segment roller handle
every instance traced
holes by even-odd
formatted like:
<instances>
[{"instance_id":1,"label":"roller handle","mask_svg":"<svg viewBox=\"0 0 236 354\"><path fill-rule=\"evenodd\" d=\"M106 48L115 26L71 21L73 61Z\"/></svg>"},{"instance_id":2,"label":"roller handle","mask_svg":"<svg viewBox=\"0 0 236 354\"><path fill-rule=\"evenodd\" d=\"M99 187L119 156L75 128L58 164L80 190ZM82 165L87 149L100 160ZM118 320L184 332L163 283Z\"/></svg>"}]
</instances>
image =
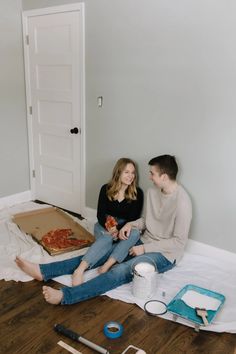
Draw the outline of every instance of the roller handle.
<instances>
[{"instance_id":1,"label":"roller handle","mask_svg":"<svg viewBox=\"0 0 236 354\"><path fill-rule=\"evenodd\" d=\"M65 328L63 325L59 324L55 324L54 327L55 331L66 336L67 337L75 341L80 342L93 349L98 352L102 354L109 354L108 350L86 339L85 338L69 329Z\"/></svg>"},{"instance_id":2,"label":"roller handle","mask_svg":"<svg viewBox=\"0 0 236 354\"><path fill-rule=\"evenodd\" d=\"M67 328L60 324L55 324L54 327L55 331L62 334L67 337L75 341L80 341L79 338L80 340L80 335L76 333L71 330L67 329Z\"/></svg>"}]
</instances>

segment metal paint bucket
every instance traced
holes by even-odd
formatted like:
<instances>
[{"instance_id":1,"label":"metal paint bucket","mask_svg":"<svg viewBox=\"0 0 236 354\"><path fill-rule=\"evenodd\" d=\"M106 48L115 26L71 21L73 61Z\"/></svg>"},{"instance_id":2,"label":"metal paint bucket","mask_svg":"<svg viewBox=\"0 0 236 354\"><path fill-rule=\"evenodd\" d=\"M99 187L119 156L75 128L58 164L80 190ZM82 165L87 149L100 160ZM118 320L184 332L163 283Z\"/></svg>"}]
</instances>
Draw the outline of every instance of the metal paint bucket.
<instances>
[{"instance_id":1,"label":"metal paint bucket","mask_svg":"<svg viewBox=\"0 0 236 354\"><path fill-rule=\"evenodd\" d=\"M155 294L157 286L157 271L155 263L151 264L150 262L143 261L139 261L141 262L135 264L133 267L133 271L132 294L136 297L142 299L146 299L151 297Z\"/></svg>"}]
</instances>

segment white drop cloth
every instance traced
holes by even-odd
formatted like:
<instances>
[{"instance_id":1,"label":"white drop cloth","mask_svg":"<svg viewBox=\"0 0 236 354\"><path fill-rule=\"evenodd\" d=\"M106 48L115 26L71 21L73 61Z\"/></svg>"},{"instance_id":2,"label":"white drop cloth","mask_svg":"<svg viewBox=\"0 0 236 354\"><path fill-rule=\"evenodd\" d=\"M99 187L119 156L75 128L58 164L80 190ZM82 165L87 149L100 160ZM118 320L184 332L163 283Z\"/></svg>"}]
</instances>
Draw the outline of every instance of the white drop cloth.
<instances>
[{"instance_id":1,"label":"white drop cloth","mask_svg":"<svg viewBox=\"0 0 236 354\"><path fill-rule=\"evenodd\" d=\"M73 257L85 253L86 249L79 250L55 256L51 256L31 237L20 231L17 225L11 221L12 215L30 210L48 207L48 205L43 205L32 202L24 203L7 209L0 210L0 279L20 281L28 281L33 279L20 270L14 262L16 256L19 255L23 258L36 263L46 263ZM87 228L87 226L81 221L82 225Z\"/></svg>"},{"instance_id":2,"label":"white drop cloth","mask_svg":"<svg viewBox=\"0 0 236 354\"><path fill-rule=\"evenodd\" d=\"M217 332L225 332L236 333L236 269L235 264L220 261L200 255L188 253L186 252L180 263L173 269L163 274L158 274L156 295L151 298L160 300L168 304L181 289L188 284L193 284L222 294L227 298L220 311L209 326L200 329ZM11 215L24 211L41 208L45 206L30 202L5 209L0 210L0 279L20 281L28 281L33 278L23 273L16 265L14 260L17 255L36 263L45 263L73 257L84 253L86 249L56 256L51 256L36 242L30 237L21 232L17 226L11 222ZM132 294L132 283L130 283L119 287L106 293L109 297L130 303L135 303L143 309L146 301L135 298ZM64 285L70 285L71 276L63 276L55 279ZM87 280L97 275L96 269L86 272L85 280ZM85 221L76 220L91 232L91 225ZM193 327L191 323L178 317L177 322ZM169 320L173 320L173 316L169 313L159 316Z\"/></svg>"}]
</instances>

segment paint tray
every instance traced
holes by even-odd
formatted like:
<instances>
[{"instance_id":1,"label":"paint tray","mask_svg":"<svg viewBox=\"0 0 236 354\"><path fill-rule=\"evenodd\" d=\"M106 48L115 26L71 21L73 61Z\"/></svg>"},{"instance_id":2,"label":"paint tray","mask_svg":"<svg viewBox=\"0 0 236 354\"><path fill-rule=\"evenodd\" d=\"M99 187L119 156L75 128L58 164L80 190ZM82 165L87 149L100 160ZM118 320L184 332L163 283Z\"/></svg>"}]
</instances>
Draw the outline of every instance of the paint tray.
<instances>
[{"instance_id":1,"label":"paint tray","mask_svg":"<svg viewBox=\"0 0 236 354\"><path fill-rule=\"evenodd\" d=\"M199 299L204 298L208 300L209 304L212 302L213 306L206 307L207 313L207 318L209 325L217 314L225 301L225 296L219 293L203 288L197 286L195 285L189 284L182 288L177 294L171 301L167 306L167 310L171 313L177 318L178 316L190 321L199 326L204 325L202 318L196 314L196 307L202 307L197 305L193 306L188 306L184 300L182 299L186 299L189 293L193 294L194 291Z\"/></svg>"}]
</instances>

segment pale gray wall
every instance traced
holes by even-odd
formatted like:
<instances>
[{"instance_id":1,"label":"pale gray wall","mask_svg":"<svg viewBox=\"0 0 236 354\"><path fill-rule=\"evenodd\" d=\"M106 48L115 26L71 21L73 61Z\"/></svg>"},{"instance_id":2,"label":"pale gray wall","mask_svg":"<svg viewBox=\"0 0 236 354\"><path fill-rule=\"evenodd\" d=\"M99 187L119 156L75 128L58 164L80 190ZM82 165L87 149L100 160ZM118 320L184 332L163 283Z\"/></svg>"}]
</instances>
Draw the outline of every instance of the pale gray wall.
<instances>
[{"instance_id":1,"label":"pale gray wall","mask_svg":"<svg viewBox=\"0 0 236 354\"><path fill-rule=\"evenodd\" d=\"M74 0L76 1L70 0L22 0L23 11L24 10L29 10L34 9L47 7L60 5L76 3L81 2L83 2L83 0Z\"/></svg>"},{"instance_id":2,"label":"pale gray wall","mask_svg":"<svg viewBox=\"0 0 236 354\"><path fill-rule=\"evenodd\" d=\"M146 189L150 184L147 178L147 162L151 157L165 153L176 154L181 166L180 179L192 196L194 217L190 238L236 252L235 232L236 228L236 219L234 215L236 208L236 192L234 182L236 175L236 164L233 158L233 153L236 149L235 133L236 129L236 43L235 39L236 27L236 1L208 0L163 1L153 0L144 1L138 0L100 0L87 2L86 34L87 56L86 64L87 86L87 195L88 205L95 207L98 189L101 183L106 180L113 163L120 156L127 155L137 160L141 171L141 186ZM96 107L96 98L99 94L104 96L104 107L100 109Z\"/></svg>"},{"instance_id":3,"label":"pale gray wall","mask_svg":"<svg viewBox=\"0 0 236 354\"><path fill-rule=\"evenodd\" d=\"M236 209L236 196L234 182L236 171L233 153L236 149L236 142L234 138L236 127L236 77L236 43L235 39L236 27L236 2L232 0L145 0L86 0L86 137L87 141L86 156L87 206L96 208L99 187L109 178L111 169L116 159L121 156L129 156L135 159L140 167L140 182L145 191L149 185L147 161L152 157L164 153L175 154L180 164L180 180L190 193L192 198L194 215L191 233L191 239L236 252L235 232L236 228L236 219L233 215ZM24 9L67 3L69 1L41 1L23 0ZM101 94L104 98L104 108L98 108L96 100Z\"/></svg>"},{"instance_id":4,"label":"pale gray wall","mask_svg":"<svg viewBox=\"0 0 236 354\"><path fill-rule=\"evenodd\" d=\"M26 117L25 96L24 73L21 21L21 0L5 0L0 2L0 25L1 29L0 34L0 120L0 164L1 168L0 175L0 198L29 190L29 174L28 151L27 124Z\"/></svg>"}]
</instances>

